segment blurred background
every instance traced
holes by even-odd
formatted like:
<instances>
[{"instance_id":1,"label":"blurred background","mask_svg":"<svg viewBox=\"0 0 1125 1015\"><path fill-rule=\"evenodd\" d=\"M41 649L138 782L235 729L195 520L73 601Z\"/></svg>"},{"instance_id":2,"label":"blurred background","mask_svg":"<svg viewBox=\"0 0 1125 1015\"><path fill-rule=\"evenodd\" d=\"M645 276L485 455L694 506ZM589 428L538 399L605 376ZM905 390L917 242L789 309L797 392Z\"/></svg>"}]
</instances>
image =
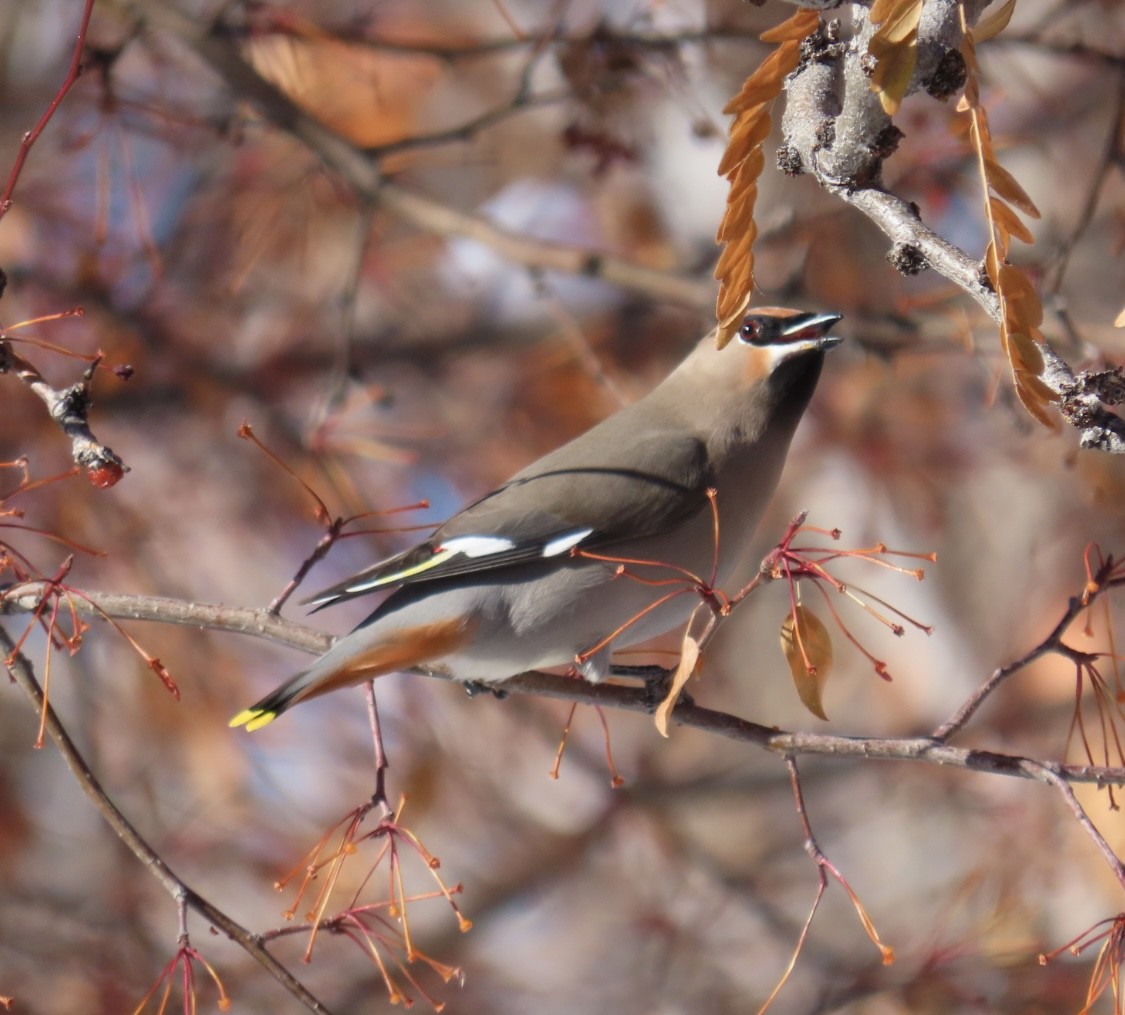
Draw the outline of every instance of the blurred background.
<instances>
[{"instance_id":1,"label":"blurred background","mask_svg":"<svg viewBox=\"0 0 1125 1015\"><path fill-rule=\"evenodd\" d=\"M32 151L0 230L2 327L80 306L85 314L11 333L136 369L130 381L99 373L91 424L132 470L108 491L75 477L11 497L19 470L0 469L2 541L49 575L72 550L37 533L50 532L105 555L77 554L69 579L76 587L264 607L280 592L322 535L310 496L236 431L243 421L339 515L429 501L430 510L365 520L359 527L430 525L655 384L712 324L714 231L723 211L724 104L768 51L756 34L792 13L783 2L342 0L265 3L176 0L199 27L220 17L253 67L429 202L527 237L653 268L628 289L579 273L536 271L505 249L361 206L302 143L272 128L172 33L142 30L113 3L95 5L84 73ZM756 302L843 311L846 342L829 360L773 505L744 561L747 578L800 508L842 543L939 554L923 582L855 561L835 571L935 629L898 637L851 605L839 605L849 629L894 675L887 684L838 631L824 724L801 708L777 640L789 599L781 583L753 596L723 629L692 692L699 703L782 728L880 737L931 731L995 669L1040 642L1084 584L1084 549L1125 554L1125 462L1078 448L1076 430L1044 431L1014 403L995 332L973 302L932 273L904 280L886 262L887 241L852 209L773 168L774 135L759 188ZM557 781L549 777L570 707L541 699L474 697L445 682L394 675L378 681L392 798L407 794L402 820L437 857L474 929L464 935L440 898L409 906L415 947L465 974L461 988L417 962L398 984L425 1010L427 992L453 1012L755 1012L784 970L817 889L782 759L688 729L661 740L646 716L606 714L622 788L612 789L598 713L579 707ZM1096 954L1036 961L1123 907L1119 886L1054 792L1028 782L928 767L809 758L800 762L812 828L898 957L885 968L840 888L832 884L776 1012L1061 1012L1081 1009ZM170 669L183 695L177 702L117 634L97 623L75 657L52 653L50 698L110 796L189 885L255 932L281 927L294 895L271 887L374 785L363 693L349 690L301 707L253 737L227 728L227 718L302 666L301 654L231 634L133 622L127 630ZM1125 9L1113 1L1022 0L1006 33L981 48L984 95L1001 159L1040 207L1034 244L1014 251L1042 288L1046 334L1074 367L1121 363L1125 336L1111 327L1125 290L1121 125L1125 79ZM133 1011L177 949L176 906L84 799L51 745L35 751L36 714L13 684L0 714L0 991L20 1013L116 1013ZM885 179L941 234L978 257L986 244L978 178L953 104L913 95L895 119L906 135ZM24 0L0 6L0 178L64 78L83 7L79 0ZM1074 664L1051 657L1016 678L985 707L958 743L1047 759L1086 758L1067 738L1076 693ZM322 934L305 966L306 935L285 936L271 948L336 1013L389 1008L377 963L349 939ZM69 446L33 395L11 375L0 376L0 460L27 456L35 480L69 468ZM300 1011L300 1005L238 948L190 916L192 943L217 970L237 1012ZM309 577L309 593L407 544L410 532L344 539ZM337 906L386 899L386 863L362 886L377 850L367 842L342 872ZM79 379L84 362L23 341L14 347L60 388ZM1113 600L1069 636L1080 649L1112 651ZM1104 793L1077 790L1112 846L1125 849L1125 826ZM343 633L366 613L354 602L309 621ZM432 891L426 864L402 851L408 890ZM1121 764L1117 747L1102 755L1096 712L1087 711L1096 762ZM198 967L197 1003L207 1011L219 994ZM26 650L42 671L46 642L33 633ZM2 621L17 638L27 618Z\"/></svg>"}]
</instances>

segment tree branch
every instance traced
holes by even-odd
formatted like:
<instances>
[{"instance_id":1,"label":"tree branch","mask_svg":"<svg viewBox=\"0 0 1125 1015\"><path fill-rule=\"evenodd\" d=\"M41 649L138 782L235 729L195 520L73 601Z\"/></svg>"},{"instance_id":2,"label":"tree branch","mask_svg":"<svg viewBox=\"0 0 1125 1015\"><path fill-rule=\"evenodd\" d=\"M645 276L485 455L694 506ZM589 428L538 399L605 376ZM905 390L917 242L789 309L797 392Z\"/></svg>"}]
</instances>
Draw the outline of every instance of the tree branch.
<instances>
[{"instance_id":1,"label":"tree branch","mask_svg":"<svg viewBox=\"0 0 1125 1015\"><path fill-rule=\"evenodd\" d=\"M121 841L175 899L201 915L209 923L218 928L256 960L295 997L311 1011L331 1015L330 1009L314 995L265 949L260 939L192 889L176 875L110 799L45 698L31 665L5 630L0 626L0 643L6 654L5 662L11 676L45 717L45 728L80 787Z\"/></svg>"},{"instance_id":2,"label":"tree branch","mask_svg":"<svg viewBox=\"0 0 1125 1015\"><path fill-rule=\"evenodd\" d=\"M109 447L97 439L90 427L88 417L91 405L90 386L101 356L92 362L78 382L64 389L56 389L47 382L36 367L13 350L10 342L0 336L0 374L12 372L46 405L51 418L71 441L71 451L74 462L86 471L87 476L95 486L104 487L112 486L129 470L120 457Z\"/></svg>"},{"instance_id":3,"label":"tree branch","mask_svg":"<svg viewBox=\"0 0 1125 1015\"><path fill-rule=\"evenodd\" d=\"M834 22L807 41L802 63L787 81L783 146L778 155L788 173L809 172L825 190L861 211L892 240L888 260L906 275L930 267L971 296L994 322L1002 321L1002 305L981 263L925 226L915 205L883 189L882 164L893 153L902 135L870 88L868 43L873 29L864 7L855 3L855 32L848 42L838 42ZM1080 447L1125 454L1125 421L1105 407L1119 403L1102 398L1102 388L1075 372L1049 348L1044 349L1048 364L1040 378L1057 393L1062 418L1081 432ZM925 88L937 97L949 97L951 83L964 83L965 62L960 53L962 5L952 0L929 0L918 27L917 62L907 93ZM1117 147L1121 103L1125 92L1118 88L1118 107L1102 164L1106 167ZM964 15L971 26L985 4L980 0L965 3ZM1063 256L1078 234L1076 230L1064 243ZM1089 202L1084 217L1093 213Z\"/></svg>"},{"instance_id":4,"label":"tree branch","mask_svg":"<svg viewBox=\"0 0 1125 1015\"><path fill-rule=\"evenodd\" d=\"M1125 768L1043 762L1012 754L953 747L935 737L869 737L783 731L721 711L680 703L670 716L673 724L756 745L776 755L811 755L891 761L911 761L1020 778L1041 778L1025 766L1028 762L1071 783L1125 785ZM260 610L190 602L158 597L73 591L70 595L74 610L84 617L99 618L103 613L114 618L163 622L250 635L313 652L323 652L331 643L332 637ZM614 684L592 684L571 677L529 671L504 681L503 690L647 714L652 710L643 690ZM11 587L0 598L0 613L31 612L55 586L40 581ZM420 675L452 679L422 670L414 670Z\"/></svg>"}]
</instances>

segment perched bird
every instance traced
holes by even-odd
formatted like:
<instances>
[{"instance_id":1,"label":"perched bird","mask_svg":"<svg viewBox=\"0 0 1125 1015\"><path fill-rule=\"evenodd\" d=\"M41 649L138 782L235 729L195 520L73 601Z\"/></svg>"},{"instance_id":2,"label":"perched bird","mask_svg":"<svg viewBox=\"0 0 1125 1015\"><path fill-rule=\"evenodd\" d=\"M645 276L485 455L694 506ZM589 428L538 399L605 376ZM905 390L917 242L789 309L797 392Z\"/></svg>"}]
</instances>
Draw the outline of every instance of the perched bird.
<instances>
[{"instance_id":1,"label":"perched bird","mask_svg":"<svg viewBox=\"0 0 1125 1015\"><path fill-rule=\"evenodd\" d=\"M466 681L496 684L529 669L572 664L586 680L601 681L610 671L610 651L645 641L685 623L701 599L696 589L720 586L729 576L775 489L794 432L818 381L825 352L841 341L827 333L842 315L767 308L748 313L735 340L720 350L712 333L649 395L527 467L443 524L424 542L367 569L307 601L319 608L380 590L395 590L358 626L303 671L233 719L230 724L257 730L300 701L392 671L421 666Z\"/></svg>"}]
</instances>

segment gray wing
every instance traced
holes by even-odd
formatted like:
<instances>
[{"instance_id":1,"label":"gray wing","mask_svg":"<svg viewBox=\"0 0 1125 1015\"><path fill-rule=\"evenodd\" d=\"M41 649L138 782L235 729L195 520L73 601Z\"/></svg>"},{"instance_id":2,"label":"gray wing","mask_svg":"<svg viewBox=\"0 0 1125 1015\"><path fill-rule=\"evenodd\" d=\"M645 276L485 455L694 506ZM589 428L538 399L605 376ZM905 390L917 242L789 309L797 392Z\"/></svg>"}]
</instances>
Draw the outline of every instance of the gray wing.
<instances>
[{"instance_id":1,"label":"gray wing","mask_svg":"<svg viewBox=\"0 0 1125 1015\"><path fill-rule=\"evenodd\" d=\"M704 441L682 431L643 431L638 438L628 437L636 428L605 425L620 422L619 415L540 459L500 487L455 515L423 543L377 564L307 600L319 608L379 589L489 571L568 554L577 547L589 549L669 530L704 507L713 478Z\"/></svg>"}]
</instances>

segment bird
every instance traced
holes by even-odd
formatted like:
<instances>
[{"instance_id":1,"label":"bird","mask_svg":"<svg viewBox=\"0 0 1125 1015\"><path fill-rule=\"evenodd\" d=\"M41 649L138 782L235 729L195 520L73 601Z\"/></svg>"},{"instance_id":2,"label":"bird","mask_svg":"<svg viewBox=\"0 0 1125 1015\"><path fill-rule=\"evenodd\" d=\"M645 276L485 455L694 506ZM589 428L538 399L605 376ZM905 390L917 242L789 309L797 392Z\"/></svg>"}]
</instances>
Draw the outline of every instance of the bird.
<instances>
[{"instance_id":1,"label":"bird","mask_svg":"<svg viewBox=\"0 0 1125 1015\"><path fill-rule=\"evenodd\" d=\"M816 388L826 353L842 340L828 333L842 314L767 307L747 311L733 341L720 348L713 330L654 390L533 463L446 521L421 543L374 565L304 601L317 609L378 592L393 591L353 630L302 671L229 721L231 726L257 730L299 702L391 672L419 667L477 686L500 689L506 679L529 670L568 665L589 682L599 682L611 674L611 652L649 640L687 623L705 590L719 588L730 575L776 488L794 432Z\"/></svg>"}]
</instances>

